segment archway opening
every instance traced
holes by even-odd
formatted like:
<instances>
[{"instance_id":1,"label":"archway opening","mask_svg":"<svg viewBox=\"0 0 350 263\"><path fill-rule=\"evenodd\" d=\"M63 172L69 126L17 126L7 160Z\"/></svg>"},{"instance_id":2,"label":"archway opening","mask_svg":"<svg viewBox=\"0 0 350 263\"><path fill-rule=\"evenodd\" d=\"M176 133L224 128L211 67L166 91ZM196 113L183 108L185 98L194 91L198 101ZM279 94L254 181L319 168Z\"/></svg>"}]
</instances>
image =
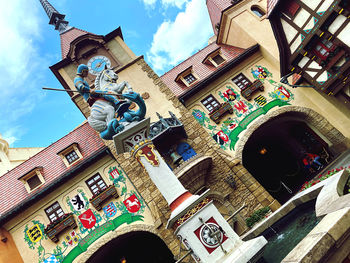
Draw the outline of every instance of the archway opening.
<instances>
[{"instance_id":1,"label":"archway opening","mask_svg":"<svg viewBox=\"0 0 350 263\"><path fill-rule=\"evenodd\" d=\"M304 164L304 157L305 153L312 153L320 156L322 165L327 164L322 158L324 153L328 153L328 144L304 122L291 116L280 116L261 125L251 136L245 144L242 155L242 160L245 167L270 194L282 204L296 194L304 183L317 175L322 166L313 165L311 169Z\"/></svg>"},{"instance_id":2,"label":"archway opening","mask_svg":"<svg viewBox=\"0 0 350 263\"><path fill-rule=\"evenodd\" d=\"M143 231L139 231L135 232L130 232L120 236L112 240L97 250L86 262L91 263L109 262L118 263L122 262L125 263L137 263L141 262L160 263L170 263L175 262L173 254L171 252L164 242L157 236L151 233Z\"/></svg>"}]
</instances>

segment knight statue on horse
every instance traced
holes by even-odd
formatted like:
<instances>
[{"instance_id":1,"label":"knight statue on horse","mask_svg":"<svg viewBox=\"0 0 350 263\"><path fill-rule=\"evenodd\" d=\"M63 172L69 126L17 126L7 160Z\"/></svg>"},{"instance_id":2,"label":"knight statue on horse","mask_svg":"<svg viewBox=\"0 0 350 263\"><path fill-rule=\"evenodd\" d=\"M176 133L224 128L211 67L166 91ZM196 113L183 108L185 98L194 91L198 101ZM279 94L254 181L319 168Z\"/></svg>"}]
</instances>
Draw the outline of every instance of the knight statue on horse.
<instances>
[{"instance_id":1,"label":"knight statue on horse","mask_svg":"<svg viewBox=\"0 0 350 263\"><path fill-rule=\"evenodd\" d=\"M95 87L93 90L84 78L88 76L88 68L85 64L78 65L77 76L74 80L75 86L79 92L88 103L91 108L91 113L88 119L88 121L91 127L100 133L101 138L108 140L112 140L114 135L122 131L128 124L144 119L146 111L146 106L141 96L133 91L129 84L125 81L117 84L118 75L111 69L106 68L98 74L95 80ZM135 102L139 109L136 111L128 109L132 102ZM122 93L126 87L128 91L126 93Z\"/></svg>"}]
</instances>

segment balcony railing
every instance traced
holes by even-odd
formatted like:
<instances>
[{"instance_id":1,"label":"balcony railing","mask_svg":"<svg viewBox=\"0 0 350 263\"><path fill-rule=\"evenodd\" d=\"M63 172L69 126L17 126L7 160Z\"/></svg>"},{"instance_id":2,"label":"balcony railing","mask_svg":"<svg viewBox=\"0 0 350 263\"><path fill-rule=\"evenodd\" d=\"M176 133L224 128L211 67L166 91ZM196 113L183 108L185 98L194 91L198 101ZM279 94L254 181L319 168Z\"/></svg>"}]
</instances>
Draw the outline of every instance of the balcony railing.
<instances>
[{"instance_id":1,"label":"balcony railing","mask_svg":"<svg viewBox=\"0 0 350 263\"><path fill-rule=\"evenodd\" d=\"M90 202L98 212L99 211L103 208L101 206L104 202L113 197L116 198L120 197L119 196L116 189L114 185L112 185L106 188L106 189L95 195L89 200Z\"/></svg>"},{"instance_id":2,"label":"balcony railing","mask_svg":"<svg viewBox=\"0 0 350 263\"><path fill-rule=\"evenodd\" d=\"M61 233L66 229L69 227L73 228L73 229L77 227L77 225L75 221L74 216L71 212L70 214L66 214L60 218L59 218L55 221L51 223L46 227L44 231L49 238L54 242L56 243L59 241L58 236Z\"/></svg>"},{"instance_id":3,"label":"balcony railing","mask_svg":"<svg viewBox=\"0 0 350 263\"><path fill-rule=\"evenodd\" d=\"M264 87L262 82L259 80L255 80L252 84L248 86L241 90L241 95L248 100L250 100L252 96L253 93L258 90L263 91L264 91Z\"/></svg>"},{"instance_id":4,"label":"balcony railing","mask_svg":"<svg viewBox=\"0 0 350 263\"><path fill-rule=\"evenodd\" d=\"M232 114L233 113L233 109L229 102L226 102L222 104L215 109L211 112L209 113L210 119L211 119L216 123L218 124L219 123L221 118L228 112Z\"/></svg>"}]
</instances>

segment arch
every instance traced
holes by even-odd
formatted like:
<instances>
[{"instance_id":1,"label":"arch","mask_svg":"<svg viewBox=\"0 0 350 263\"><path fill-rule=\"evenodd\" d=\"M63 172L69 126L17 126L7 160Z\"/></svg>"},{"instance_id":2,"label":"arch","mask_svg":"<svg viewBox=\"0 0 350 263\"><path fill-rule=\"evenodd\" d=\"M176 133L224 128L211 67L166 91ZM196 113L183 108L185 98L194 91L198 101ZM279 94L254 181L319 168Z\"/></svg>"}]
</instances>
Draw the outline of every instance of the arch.
<instances>
[{"instance_id":1,"label":"arch","mask_svg":"<svg viewBox=\"0 0 350 263\"><path fill-rule=\"evenodd\" d=\"M116 231L112 231L106 234L97 240L97 241L90 245L88 250L84 253L78 256L73 262L76 263L84 263L94 255L101 248L117 238L131 233L142 232L149 234L151 234L155 236L161 240L163 240L162 238L155 229L154 226L143 224L132 224L134 225L124 227L119 230L119 229Z\"/></svg>"},{"instance_id":2,"label":"arch","mask_svg":"<svg viewBox=\"0 0 350 263\"><path fill-rule=\"evenodd\" d=\"M252 7L251 5L251 10L254 14L260 18L264 16L265 14L265 13L259 6L255 5L253 5Z\"/></svg>"},{"instance_id":3,"label":"arch","mask_svg":"<svg viewBox=\"0 0 350 263\"><path fill-rule=\"evenodd\" d=\"M333 145L329 148L338 151L345 151L349 146L349 140L338 130L334 126L328 122L328 120L321 115L315 111L309 108L297 106L284 106L286 107L279 108L274 111L270 112L251 123L249 127L241 137L236 145L235 158L242 162L243 156L243 150L245 145L254 132L263 124L271 120L290 114L301 120L305 121L309 125L313 127L324 137Z\"/></svg>"}]
</instances>

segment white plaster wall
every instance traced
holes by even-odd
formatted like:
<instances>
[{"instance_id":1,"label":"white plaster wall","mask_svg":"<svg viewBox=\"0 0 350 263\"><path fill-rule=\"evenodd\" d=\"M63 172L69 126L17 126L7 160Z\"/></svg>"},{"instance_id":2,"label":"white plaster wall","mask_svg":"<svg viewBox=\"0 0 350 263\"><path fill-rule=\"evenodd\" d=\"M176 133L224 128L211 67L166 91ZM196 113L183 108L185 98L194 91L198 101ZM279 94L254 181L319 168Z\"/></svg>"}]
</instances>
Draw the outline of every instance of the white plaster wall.
<instances>
[{"instance_id":1,"label":"white plaster wall","mask_svg":"<svg viewBox=\"0 0 350 263\"><path fill-rule=\"evenodd\" d=\"M317 79L317 81L321 82L322 81L327 81L328 77L327 71L325 71L322 73L321 74Z\"/></svg>"},{"instance_id":2,"label":"white plaster wall","mask_svg":"<svg viewBox=\"0 0 350 263\"><path fill-rule=\"evenodd\" d=\"M339 33L338 38L339 39L345 44L348 46L350 46L350 24L349 24Z\"/></svg>"},{"instance_id":3,"label":"white plaster wall","mask_svg":"<svg viewBox=\"0 0 350 263\"><path fill-rule=\"evenodd\" d=\"M323 68L316 62L314 60L311 64L310 62L309 68L316 69L318 70Z\"/></svg>"},{"instance_id":4,"label":"white plaster wall","mask_svg":"<svg viewBox=\"0 0 350 263\"><path fill-rule=\"evenodd\" d=\"M306 57L304 57L299 61L298 65L301 69L302 68L307 64L310 59L309 58L305 56Z\"/></svg>"},{"instance_id":5,"label":"white plaster wall","mask_svg":"<svg viewBox=\"0 0 350 263\"><path fill-rule=\"evenodd\" d=\"M299 35L292 44L290 48L292 54L293 53L294 53L300 45L302 41L301 40L301 36L299 33Z\"/></svg>"},{"instance_id":6,"label":"white plaster wall","mask_svg":"<svg viewBox=\"0 0 350 263\"><path fill-rule=\"evenodd\" d=\"M334 34L340 27L344 22L346 19L346 17L342 15L338 15L338 16L329 27L328 30L330 33Z\"/></svg>"},{"instance_id":7,"label":"white plaster wall","mask_svg":"<svg viewBox=\"0 0 350 263\"><path fill-rule=\"evenodd\" d=\"M326 11L331 5L334 1L335 0L324 0L322 5L321 6L317 11L318 12ZM307 1L309 0L305 0Z\"/></svg>"},{"instance_id":8,"label":"white plaster wall","mask_svg":"<svg viewBox=\"0 0 350 263\"><path fill-rule=\"evenodd\" d=\"M306 9L300 8L299 12L298 12L293 21L298 27L303 28L303 26L305 23L310 17L311 16L310 13L305 10Z\"/></svg>"},{"instance_id":9,"label":"white plaster wall","mask_svg":"<svg viewBox=\"0 0 350 263\"><path fill-rule=\"evenodd\" d=\"M290 44L292 40L298 32L296 32L298 31L294 28L283 19L281 19L281 23L287 39L288 44L289 42Z\"/></svg>"},{"instance_id":10,"label":"white plaster wall","mask_svg":"<svg viewBox=\"0 0 350 263\"><path fill-rule=\"evenodd\" d=\"M315 26L313 17L311 17L303 29L305 30L309 30L314 28L314 26Z\"/></svg>"},{"instance_id":11,"label":"white plaster wall","mask_svg":"<svg viewBox=\"0 0 350 263\"><path fill-rule=\"evenodd\" d=\"M322 0L301 0L301 2L302 2L313 10L315 10L318 5L321 1Z\"/></svg>"}]
</instances>

